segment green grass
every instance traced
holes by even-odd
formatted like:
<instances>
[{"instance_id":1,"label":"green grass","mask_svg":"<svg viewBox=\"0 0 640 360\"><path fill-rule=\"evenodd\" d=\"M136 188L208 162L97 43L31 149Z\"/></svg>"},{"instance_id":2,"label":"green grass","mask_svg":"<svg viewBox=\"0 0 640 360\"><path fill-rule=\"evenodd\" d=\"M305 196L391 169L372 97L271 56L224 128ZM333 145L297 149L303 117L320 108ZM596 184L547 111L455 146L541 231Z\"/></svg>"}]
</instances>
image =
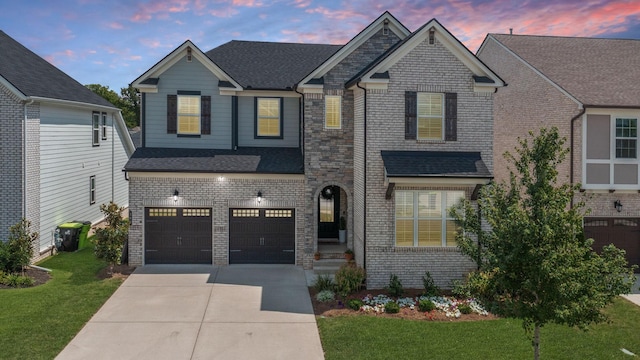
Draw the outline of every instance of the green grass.
<instances>
[{"instance_id":1,"label":"green grass","mask_svg":"<svg viewBox=\"0 0 640 360\"><path fill-rule=\"evenodd\" d=\"M318 325L326 360L347 359L493 359L533 359L533 353L530 342L525 335L520 321L508 319L472 322L442 322L414 321L368 316L319 318ZM609 315L611 322L591 326L587 332L572 328L549 324L541 329L541 359L633 359L620 351L622 347L640 356L640 307L622 299L617 299L606 311Z\"/></svg>"},{"instance_id":2,"label":"green grass","mask_svg":"<svg viewBox=\"0 0 640 360\"><path fill-rule=\"evenodd\" d=\"M52 270L52 278L46 284L31 288L0 290L0 359L53 359L70 341L90 318L120 285L122 281L118 279L98 280L95 274L107 264L96 259L93 253L93 247L88 247L74 253L61 253L45 260L38 265Z\"/></svg>"}]
</instances>

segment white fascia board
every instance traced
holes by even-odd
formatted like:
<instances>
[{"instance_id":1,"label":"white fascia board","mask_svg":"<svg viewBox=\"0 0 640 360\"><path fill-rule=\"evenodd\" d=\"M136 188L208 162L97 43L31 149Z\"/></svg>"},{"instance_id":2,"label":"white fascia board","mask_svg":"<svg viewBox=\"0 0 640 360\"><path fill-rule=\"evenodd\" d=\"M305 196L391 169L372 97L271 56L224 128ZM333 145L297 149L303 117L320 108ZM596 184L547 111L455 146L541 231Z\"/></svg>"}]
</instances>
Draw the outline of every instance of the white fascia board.
<instances>
[{"instance_id":1,"label":"white fascia board","mask_svg":"<svg viewBox=\"0 0 640 360\"><path fill-rule=\"evenodd\" d=\"M327 60L306 77L298 84L298 88L304 88L311 85L306 84L309 80L323 76L365 42L378 31L383 28L385 21L388 21L389 29L399 36L401 41L411 33L389 13L387 11L358 34Z\"/></svg>"},{"instance_id":2,"label":"white fascia board","mask_svg":"<svg viewBox=\"0 0 640 360\"><path fill-rule=\"evenodd\" d=\"M433 20L423 26L421 30L405 43L397 49L389 56L368 72L362 76L363 82L374 74L389 71L390 68L403 58L417 46L428 39L429 30L435 30L435 38L440 42L470 70L477 76L485 76L493 80L494 84L488 85L494 88L504 86L504 82L492 71L477 58L444 28L437 21Z\"/></svg>"},{"instance_id":3,"label":"white fascia board","mask_svg":"<svg viewBox=\"0 0 640 360\"><path fill-rule=\"evenodd\" d=\"M293 91L271 90L245 90L236 94L237 96L260 97L291 97L298 98L302 95Z\"/></svg>"},{"instance_id":4,"label":"white fascia board","mask_svg":"<svg viewBox=\"0 0 640 360\"><path fill-rule=\"evenodd\" d=\"M95 110L116 111L120 111L118 108L89 103L58 99L42 97L32 96L27 98L39 102L48 103L70 107L87 109L87 108Z\"/></svg>"},{"instance_id":5,"label":"white fascia board","mask_svg":"<svg viewBox=\"0 0 640 360\"><path fill-rule=\"evenodd\" d=\"M488 178L460 177L456 178L457 177L396 177L390 176L385 178L385 184L390 183L394 183L398 185L411 186L409 185L422 186L444 186L459 185L466 186L485 185L491 182L492 179Z\"/></svg>"},{"instance_id":6,"label":"white fascia board","mask_svg":"<svg viewBox=\"0 0 640 360\"><path fill-rule=\"evenodd\" d=\"M5 87L12 93L22 101L27 101L28 97L18 89L15 86L2 76L0 74L0 85L2 85Z\"/></svg>"},{"instance_id":7,"label":"white fascia board","mask_svg":"<svg viewBox=\"0 0 640 360\"><path fill-rule=\"evenodd\" d=\"M125 152L127 153L127 157L130 158L135 151L135 147L134 145L127 127L122 115L121 111L117 111L115 115L115 126L118 132L122 134L123 144L125 148Z\"/></svg>"},{"instance_id":8,"label":"white fascia board","mask_svg":"<svg viewBox=\"0 0 640 360\"><path fill-rule=\"evenodd\" d=\"M156 93L158 92L158 88L157 85L132 85L136 88L142 93Z\"/></svg>"},{"instance_id":9,"label":"white fascia board","mask_svg":"<svg viewBox=\"0 0 640 360\"><path fill-rule=\"evenodd\" d=\"M167 178L190 179L215 179L222 181L233 179L244 179L257 180L261 179L278 180L304 180L305 176L304 174L270 174L248 173L207 173L185 172L154 172L132 171L127 171L129 178Z\"/></svg>"},{"instance_id":10,"label":"white fascia board","mask_svg":"<svg viewBox=\"0 0 640 360\"><path fill-rule=\"evenodd\" d=\"M220 68L196 46L189 40L187 40L163 59L142 75L131 84L142 91L141 86L148 89L149 85L140 84L144 79L151 78L156 78L173 66L185 56L188 48L191 48L192 52L192 57L199 61L219 79L224 81L228 81L235 87L235 91L243 91L242 87L233 79Z\"/></svg>"}]
</instances>

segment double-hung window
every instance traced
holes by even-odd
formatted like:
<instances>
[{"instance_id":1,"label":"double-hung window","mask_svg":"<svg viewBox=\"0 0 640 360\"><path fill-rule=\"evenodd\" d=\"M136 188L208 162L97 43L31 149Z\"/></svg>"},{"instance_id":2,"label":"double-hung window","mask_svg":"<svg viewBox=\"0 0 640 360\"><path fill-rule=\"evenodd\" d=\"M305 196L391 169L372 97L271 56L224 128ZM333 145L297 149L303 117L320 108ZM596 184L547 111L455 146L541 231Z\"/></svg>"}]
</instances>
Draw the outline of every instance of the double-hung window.
<instances>
[{"instance_id":1,"label":"double-hung window","mask_svg":"<svg viewBox=\"0 0 640 360\"><path fill-rule=\"evenodd\" d=\"M457 246L455 239L456 233L458 229L453 218L449 217L448 210L466 196L463 191L399 191L395 195L395 239L396 246L403 247L453 247Z\"/></svg>"},{"instance_id":2,"label":"double-hung window","mask_svg":"<svg viewBox=\"0 0 640 360\"><path fill-rule=\"evenodd\" d=\"M102 140L107 140L107 113L103 112L101 115L101 126Z\"/></svg>"},{"instance_id":3,"label":"double-hung window","mask_svg":"<svg viewBox=\"0 0 640 360\"><path fill-rule=\"evenodd\" d=\"M442 140L444 137L444 94L440 93L433 93L419 92L417 95L417 138L424 140Z\"/></svg>"},{"instance_id":4,"label":"double-hung window","mask_svg":"<svg viewBox=\"0 0 640 360\"><path fill-rule=\"evenodd\" d=\"M325 129L341 129L341 96L325 95Z\"/></svg>"},{"instance_id":5,"label":"double-hung window","mask_svg":"<svg viewBox=\"0 0 640 360\"><path fill-rule=\"evenodd\" d=\"M258 138L282 138L282 116L281 112L282 98L256 98L256 119L255 130L256 128L255 137Z\"/></svg>"},{"instance_id":6,"label":"double-hung window","mask_svg":"<svg viewBox=\"0 0 640 360\"><path fill-rule=\"evenodd\" d=\"M177 95L177 124L178 134L189 135L200 135L200 131L201 117L200 113L201 107L200 103L201 99L200 95Z\"/></svg>"},{"instance_id":7,"label":"double-hung window","mask_svg":"<svg viewBox=\"0 0 640 360\"><path fill-rule=\"evenodd\" d=\"M616 118L616 133L615 146L616 158L620 158L633 159L637 158L637 119L631 118Z\"/></svg>"},{"instance_id":8,"label":"double-hung window","mask_svg":"<svg viewBox=\"0 0 640 360\"><path fill-rule=\"evenodd\" d=\"M93 112L92 117L92 145L95 146L99 146L100 144L100 113L98 112Z\"/></svg>"},{"instance_id":9,"label":"double-hung window","mask_svg":"<svg viewBox=\"0 0 640 360\"><path fill-rule=\"evenodd\" d=\"M95 175L91 176L90 177L90 205L95 203L96 201L96 180Z\"/></svg>"}]
</instances>

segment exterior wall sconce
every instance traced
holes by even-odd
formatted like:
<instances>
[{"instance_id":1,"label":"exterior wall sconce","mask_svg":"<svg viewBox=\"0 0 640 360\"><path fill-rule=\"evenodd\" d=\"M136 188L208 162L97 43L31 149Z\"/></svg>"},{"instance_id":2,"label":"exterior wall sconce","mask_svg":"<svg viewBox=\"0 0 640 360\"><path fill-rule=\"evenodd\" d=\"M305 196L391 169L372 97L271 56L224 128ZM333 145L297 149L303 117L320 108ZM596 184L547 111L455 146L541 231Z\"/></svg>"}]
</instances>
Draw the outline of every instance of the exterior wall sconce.
<instances>
[{"instance_id":1,"label":"exterior wall sconce","mask_svg":"<svg viewBox=\"0 0 640 360\"><path fill-rule=\"evenodd\" d=\"M616 200L615 202L614 200L614 208L619 212L623 211L622 210L623 205L622 204L620 200Z\"/></svg>"},{"instance_id":2,"label":"exterior wall sconce","mask_svg":"<svg viewBox=\"0 0 640 360\"><path fill-rule=\"evenodd\" d=\"M262 192L260 191L258 191L257 196L257 202L260 204L262 200Z\"/></svg>"},{"instance_id":3,"label":"exterior wall sconce","mask_svg":"<svg viewBox=\"0 0 640 360\"><path fill-rule=\"evenodd\" d=\"M178 199L179 191L176 189L175 188L173 195L173 200L175 203Z\"/></svg>"}]
</instances>

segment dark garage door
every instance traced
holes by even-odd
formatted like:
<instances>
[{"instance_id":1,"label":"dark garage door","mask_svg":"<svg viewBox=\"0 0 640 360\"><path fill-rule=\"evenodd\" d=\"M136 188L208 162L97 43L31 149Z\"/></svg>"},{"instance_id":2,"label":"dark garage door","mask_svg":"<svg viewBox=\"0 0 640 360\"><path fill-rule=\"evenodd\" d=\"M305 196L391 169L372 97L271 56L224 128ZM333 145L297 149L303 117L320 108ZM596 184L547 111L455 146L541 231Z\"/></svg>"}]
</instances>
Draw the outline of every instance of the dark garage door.
<instances>
[{"instance_id":1,"label":"dark garage door","mask_svg":"<svg viewBox=\"0 0 640 360\"><path fill-rule=\"evenodd\" d=\"M617 248L626 250L626 257L630 265L635 264L640 265L640 218L597 218L591 217L584 220L585 237L594 239L593 247L596 251L600 252L605 245L614 244Z\"/></svg>"},{"instance_id":2,"label":"dark garage door","mask_svg":"<svg viewBox=\"0 0 640 360\"><path fill-rule=\"evenodd\" d=\"M295 216L294 209L230 209L229 218L230 218L229 264L295 264Z\"/></svg>"},{"instance_id":3,"label":"dark garage door","mask_svg":"<svg viewBox=\"0 0 640 360\"><path fill-rule=\"evenodd\" d=\"M145 208L145 264L212 264L212 224L211 209L207 208Z\"/></svg>"}]
</instances>

